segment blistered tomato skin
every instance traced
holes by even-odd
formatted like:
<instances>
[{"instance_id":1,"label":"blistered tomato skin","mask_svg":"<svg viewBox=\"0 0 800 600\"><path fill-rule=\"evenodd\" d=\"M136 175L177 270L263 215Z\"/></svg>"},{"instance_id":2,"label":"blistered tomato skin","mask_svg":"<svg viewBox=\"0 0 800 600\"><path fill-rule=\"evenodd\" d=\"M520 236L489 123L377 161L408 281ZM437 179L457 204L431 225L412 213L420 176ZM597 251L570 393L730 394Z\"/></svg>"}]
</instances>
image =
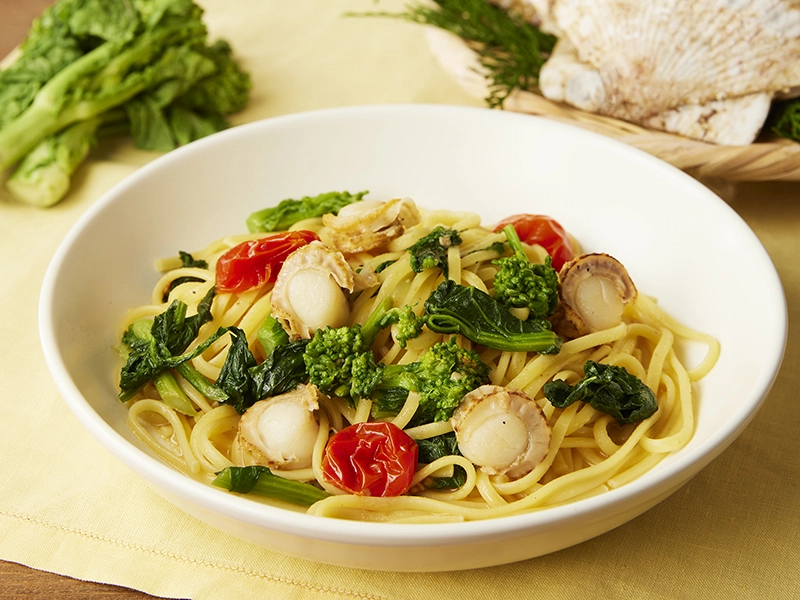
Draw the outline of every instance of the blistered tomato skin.
<instances>
[{"instance_id":1,"label":"blistered tomato skin","mask_svg":"<svg viewBox=\"0 0 800 600\"><path fill-rule=\"evenodd\" d=\"M401 429L389 422L370 422L351 425L341 430L330 438L323 457L322 466L323 475L328 482L345 492L357 495L386 497L403 495L410 489L418 458L418 448L416 442Z\"/></svg>"},{"instance_id":2,"label":"blistered tomato skin","mask_svg":"<svg viewBox=\"0 0 800 600\"><path fill-rule=\"evenodd\" d=\"M263 238L243 242L225 252L218 260L216 266L216 287L218 292L241 293L274 282L283 263L289 255L297 249L319 238L313 231L299 230L271 235Z\"/></svg>"},{"instance_id":3,"label":"blistered tomato skin","mask_svg":"<svg viewBox=\"0 0 800 600\"><path fill-rule=\"evenodd\" d=\"M552 267L559 272L562 266L575 257L571 239L566 231L559 222L549 216L530 214L516 214L508 217L499 222L494 228L495 232L501 231L507 224L512 224L521 240L530 245L537 244L543 247L552 258Z\"/></svg>"}]
</instances>

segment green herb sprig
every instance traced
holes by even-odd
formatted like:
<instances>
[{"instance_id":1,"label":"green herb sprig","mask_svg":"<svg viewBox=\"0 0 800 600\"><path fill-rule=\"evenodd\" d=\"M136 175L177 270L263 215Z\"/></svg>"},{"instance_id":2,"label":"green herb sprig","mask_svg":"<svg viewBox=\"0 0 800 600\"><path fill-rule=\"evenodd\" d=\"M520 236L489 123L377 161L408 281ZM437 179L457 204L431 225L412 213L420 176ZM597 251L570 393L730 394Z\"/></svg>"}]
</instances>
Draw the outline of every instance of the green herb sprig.
<instances>
[{"instance_id":1,"label":"green herb sprig","mask_svg":"<svg viewBox=\"0 0 800 600\"><path fill-rule=\"evenodd\" d=\"M434 0L434 5L421 5L411 6L403 13L368 13L354 16L385 16L402 18L415 23L434 26L452 33L465 40L478 55L480 64L487 70L491 81L486 102L491 108L501 108L508 96L515 90L537 91L539 71L551 53L556 41L555 37L542 31L513 12L504 10L484 0Z\"/></svg>"},{"instance_id":2,"label":"green herb sprig","mask_svg":"<svg viewBox=\"0 0 800 600\"><path fill-rule=\"evenodd\" d=\"M796 141L800 141L800 99L796 99L785 102L774 104L768 122L771 124L770 129L775 135Z\"/></svg>"}]
</instances>

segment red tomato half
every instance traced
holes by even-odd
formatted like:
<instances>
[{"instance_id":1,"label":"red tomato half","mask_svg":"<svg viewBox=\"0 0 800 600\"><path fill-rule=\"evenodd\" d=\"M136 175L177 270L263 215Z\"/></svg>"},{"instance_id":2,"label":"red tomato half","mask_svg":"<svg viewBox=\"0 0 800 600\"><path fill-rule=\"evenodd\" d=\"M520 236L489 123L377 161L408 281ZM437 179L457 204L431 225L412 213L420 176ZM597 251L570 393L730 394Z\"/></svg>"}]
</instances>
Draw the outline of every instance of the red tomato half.
<instances>
[{"instance_id":1,"label":"red tomato half","mask_svg":"<svg viewBox=\"0 0 800 600\"><path fill-rule=\"evenodd\" d=\"M499 231L509 224L513 225L521 240L530 245L537 244L543 247L552 258L552 266L558 272L564 264L574 258L574 253L571 240L564 228L555 220L548 216L529 214L517 214L504 219L495 226L494 231Z\"/></svg>"},{"instance_id":2,"label":"red tomato half","mask_svg":"<svg viewBox=\"0 0 800 600\"><path fill-rule=\"evenodd\" d=\"M370 422L350 425L332 436L328 442L322 462L323 477L333 485L349 493L364 496L398 496L408 491L417 466L418 450L416 442L401 429L390 422Z\"/></svg>"},{"instance_id":3,"label":"red tomato half","mask_svg":"<svg viewBox=\"0 0 800 600\"><path fill-rule=\"evenodd\" d=\"M313 231L299 230L281 233L258 239L243 242L225 252L218 260L216 266L216 286L218 292L241 293L275 281L279 270L286 258L297 249L319 238Z\"/></svg>"}]
</instances>

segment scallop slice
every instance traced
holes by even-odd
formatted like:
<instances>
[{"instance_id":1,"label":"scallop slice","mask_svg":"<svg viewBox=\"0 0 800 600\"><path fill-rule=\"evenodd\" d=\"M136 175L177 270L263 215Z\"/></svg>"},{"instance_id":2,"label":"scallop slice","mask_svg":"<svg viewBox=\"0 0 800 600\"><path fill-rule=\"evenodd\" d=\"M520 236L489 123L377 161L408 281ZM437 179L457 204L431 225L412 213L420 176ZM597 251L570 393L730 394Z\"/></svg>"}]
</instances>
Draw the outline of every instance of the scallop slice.
<instances>
[{"instance_id":1,"label":"scallop slice","mask_svg":"<svg viewBox=\"0 0 800 600\"><path fill-rule=\"evenodd\" d=\"M350 313L348 293L354 291L355 275L343 255L319 241L314 241L292 253L286 260L280 270L271 297L272 315L281 322L291 339L310 338L316 330L327 326L340 327L347 323Z\"/></svg>"},{"instance_id":2,"label":"scallop slice","mask_svg":"<svg viewBox=\"0 0 800 600\"><path fill-rule=\"evenodd\" d=\"M313 449L319 432L319 425L314 414L319 408L320 391L313 385L303 385L292 391L257 402L246 411L240 420L235 442L246 463L282 469L297 469L311 466Z\"/></svg>"},{"instance_id":3,"label":"scallop slice","mask_svg":"<svg viewBox=\"0 0 800 600\"><path fill-rule=\"evenodd\" d=\"M343 253L348 254L372 250L383 246L404 233L406 229L420 222L421 216L413 200L409 198L387 200L387 202L371 200L354 203L343 207L337 215L328 214L323 216L323 224L330 229L328 233L331 243Z\"/></svg>"},{"instance_id":4,"label":"scallop slice","mask_svg":"<svg viewBox=\"0 0 800 600\"><path fill-rule=\"evenodd\" d=\"M548 453L551 435L549 424L538 405L523 392L492 385L484 385L467 394L450 419L458 441L459 451L469 460L490 475L506 473L512 479L524 476L543 460Z\"/></svg>"},{"instance_id":5,"label":"scallop slice","mask_svg":"<svg viewBox=\"0 0 800 600\"><path fill-rule=\"evenodd\" d=\"M559 294L565 317L575 328L580 335L611 328L621 323L625 305L636 298L637 290L625 267L612 256L602 253L592 253L579 256L564 265L559 274L560 283Z\"/></svg>"}]
</instances>

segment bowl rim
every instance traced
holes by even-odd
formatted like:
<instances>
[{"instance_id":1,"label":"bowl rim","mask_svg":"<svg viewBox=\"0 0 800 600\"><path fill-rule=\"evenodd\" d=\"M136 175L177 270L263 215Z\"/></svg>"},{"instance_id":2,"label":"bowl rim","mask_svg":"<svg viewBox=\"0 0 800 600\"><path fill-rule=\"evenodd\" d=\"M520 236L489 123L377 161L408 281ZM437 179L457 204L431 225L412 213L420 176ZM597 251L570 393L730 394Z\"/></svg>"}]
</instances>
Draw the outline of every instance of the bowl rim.
<instances>
[{"instance_id":1,"label":"bowl rim","mask_svg":"<svg viewBox=\"0 0 800 600\"><path fill-rule=\"evenodd\" d=\"M725 449L744 430L763 404L776 378L784 356L788 330L788 311L782 285L770 257L751 229L724 201L691 177L671 165L627 144L578 127L535 116L476 107L426 104L382 104L318 109L267 118L240 125L192 143L159 157L141 167L104 193L79 217L59 244L47 268L41 287L38 316L41 343L48 368L65 402L81 423L108 451L151 484L207 509L249 524L302 537L366 545L433 546L466 541L519 535L532 528L557 529L560 524L575 517L596 514L606 517L617 505L622 512L627 500L649 495L652 489L665 486L677 489ZM126 190L192 152L199 152L223 139L254 135L259 131L314 119L342 119L376 114L386 118L399 114L436 118L445 114L456 114L461 118L517 119L521 122L543 122L556 129L568 128L572 135L600 138L623 153L630 153L675 177L685 178L689 184L702 188L706 202L718 202L752 234L753 249L772 266L773 297L776 303L775 332L784 342L769 349L768 368L761 372L750 393L736 412L687 456L683 456L620 487L596 496L545 509L491 519L452 523L396 524L345 521L310 515L264 504L214 488L177 471L148 452L125 439L94 410L78 389L58 351L54 325L55 291L61 269L73 246L96 216L123 196ZM678 485L666 486L670 481L677 481Z\"/></svg>"}]
</instances>

